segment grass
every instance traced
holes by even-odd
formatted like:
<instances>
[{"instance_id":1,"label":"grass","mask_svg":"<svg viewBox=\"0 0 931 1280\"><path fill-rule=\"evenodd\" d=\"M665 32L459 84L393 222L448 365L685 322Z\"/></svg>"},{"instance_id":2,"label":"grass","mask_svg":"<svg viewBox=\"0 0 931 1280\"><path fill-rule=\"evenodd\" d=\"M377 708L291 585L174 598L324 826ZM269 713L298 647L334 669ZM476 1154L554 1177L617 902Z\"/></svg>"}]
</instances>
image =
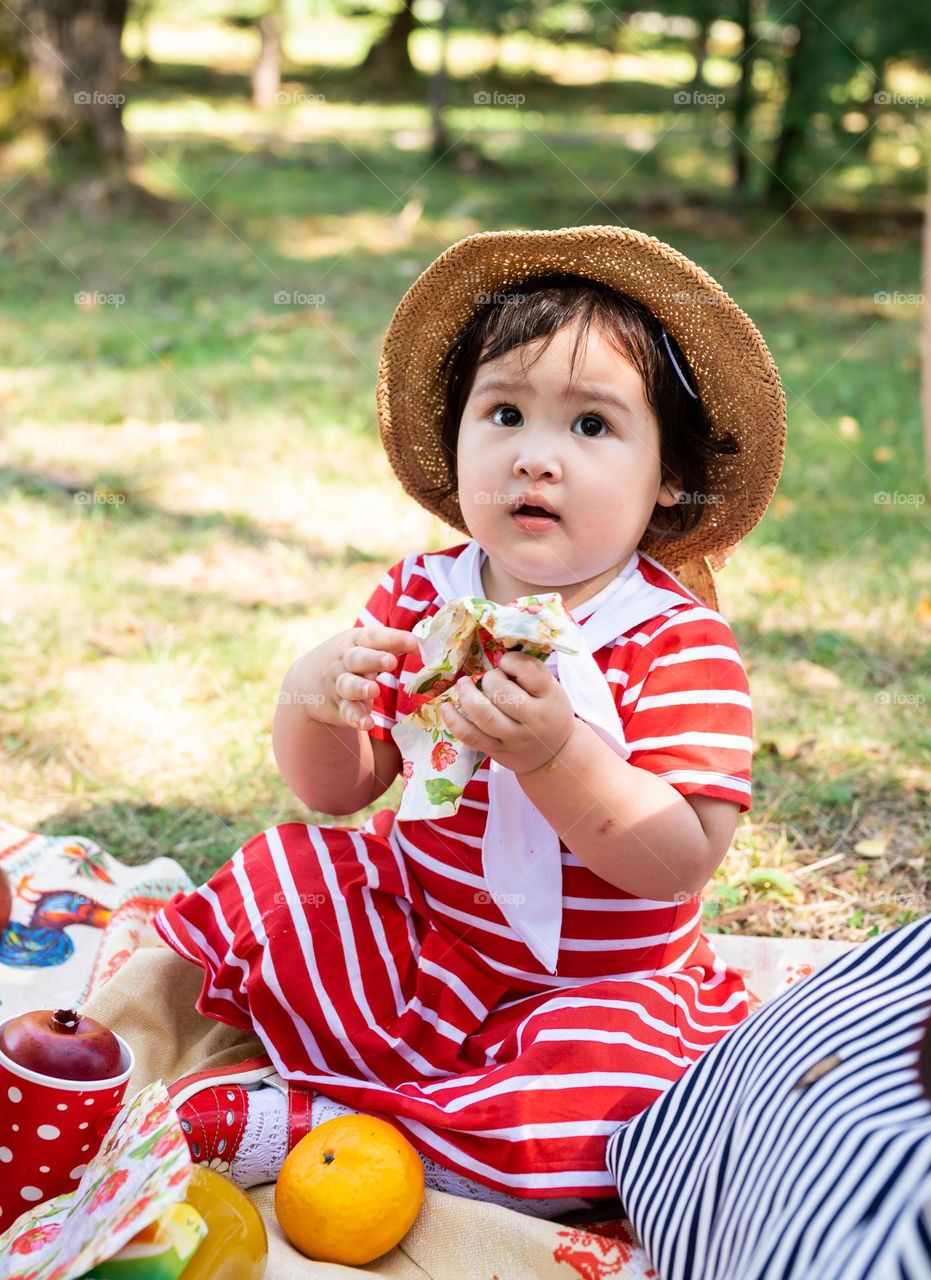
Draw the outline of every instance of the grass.
<instances>
[{"instance_id":1,"label":"grass","mask_svg":"<svg viewBox=\"0 0 931 1280\"><path fill-rule=\"evenodd\" d=\"M270 750L270 721L282 675L297 655L353 621L386 566L414 548L439 548L461 538L402 494L378 445L373 393L380 342L395 305L417 274L454 239L484 228L626 221L670 241L719 277L764 332L785 381L791 414L787 462L774 504L719 578L719 593L749 669L755 712L754 803L706 897L711 928L858 939L928 912L931 592L918 382L919 306L894 297L918 292L919 250L915 220L837 219L820 210L855 207L862 177L856 164L837 166L809 199L824 201L802 219L750 211L739 219L721 198L696 200L702 177L724 182L725 120L675 112L661 60L620 98L609 85L558 86L535 74L480 80L526 92L528 110L475 107L472 83L453 82L450 126L472 149L432 168L423 153L425 114L410 90L373 103L340 65L288 78L296 86L326 83L326 103L256 114L242 102L246 53L233 39L213 67L189 63L197 46L162 31L164 61L136 83L127 112L143 179L175 201L170 217L102 218L66 206L42 217L32 189L37 172L10 168L3 231L7 259L0 374L6 417L0 487L0 769L5 818L30 829L87 835L129 862L169 853L200 881L256 829L307 814L279 779ZM907 210L918 198L914 167L895 165L897 149L913 145L908 124L884 131L878 159L888 179L883 199Z\"/></svg>"}]
</instances>

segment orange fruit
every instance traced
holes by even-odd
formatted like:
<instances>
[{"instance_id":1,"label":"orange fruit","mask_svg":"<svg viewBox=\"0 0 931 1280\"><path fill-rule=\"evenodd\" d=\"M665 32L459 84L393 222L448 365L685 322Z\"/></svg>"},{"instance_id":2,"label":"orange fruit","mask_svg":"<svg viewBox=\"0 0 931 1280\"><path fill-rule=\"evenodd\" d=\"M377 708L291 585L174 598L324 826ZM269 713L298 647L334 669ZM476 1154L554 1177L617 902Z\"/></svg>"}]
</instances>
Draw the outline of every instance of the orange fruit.
<instances>
[{"instance_id":1,"label":"orange fruit","mask_svg":"<svg viewBox=\"0 0 931 1280\"><path fill-rule=\"evenodd\" d=\"M361 1266L382 1256L398 1244L414 1224L424 1196L424 1172L419 1153L395 1126L375 1116L346 1114L324 1122L299 1141L285 1159L276 1183L275 1204L277 1220L291 1244L311 1259Z\"/></svg>"}]
</instances>

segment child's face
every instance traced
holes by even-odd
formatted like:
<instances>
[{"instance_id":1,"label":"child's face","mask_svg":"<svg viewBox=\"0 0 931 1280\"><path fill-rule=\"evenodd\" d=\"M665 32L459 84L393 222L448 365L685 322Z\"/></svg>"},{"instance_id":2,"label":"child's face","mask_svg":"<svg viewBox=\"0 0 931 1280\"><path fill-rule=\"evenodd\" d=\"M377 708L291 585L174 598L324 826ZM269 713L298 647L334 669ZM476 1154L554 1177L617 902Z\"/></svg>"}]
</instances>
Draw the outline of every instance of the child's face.
<instances>
[{"instance_id":1,"label":"child's face","mask_svg":"<svg viewBox=\"0 0 931 1280\"><path fill-rule=\"evenodd\" d=\"M575 326L564 327L523 377L521 355L528 361L542 344L542 338L479 366L460 423L457 454L460 508L469 531L488 554L482 581L487 597L502 603L523 594L559 590L570 609L590 598L609 582L635 551L658 503L668 507L676 502L676 489L661 484L659 425L647 401L641 376L593 324L577 361L574 387L567 382ZM512 514L521 501L546 505L560 517L537 529L521 528ZM623 402L624 408L604 398L613 395Z\"/></svg>"}]
</instances>

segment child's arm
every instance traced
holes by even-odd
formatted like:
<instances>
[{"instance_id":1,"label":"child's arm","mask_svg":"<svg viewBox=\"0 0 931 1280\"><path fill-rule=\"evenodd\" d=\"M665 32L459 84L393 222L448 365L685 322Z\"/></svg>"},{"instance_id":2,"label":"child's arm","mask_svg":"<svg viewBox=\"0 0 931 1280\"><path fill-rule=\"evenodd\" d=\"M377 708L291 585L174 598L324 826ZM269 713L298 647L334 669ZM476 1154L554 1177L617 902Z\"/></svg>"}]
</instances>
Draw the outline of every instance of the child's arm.
<instances>
[{"instance_id":1,"label":"child's arm","mask_svg":"<svg viewBox=\"0 0 931 1280\"><path fill-rule=\"evenodd\" d=\"M301 707L280 703L275 714L273 729L273 751L282 777L296 797L310 808L322 813L338 816L357 812L368 804L373 785L374 767L373 754L368 735L348 726L342 728L313 721Z\"/></svg>"},{"instance_id":2,"label":"child's arm","mask_svg":"<svg viewBox=\"0 0 931 1280\"><path fill-rule=\"evenodd\" d=\"M728 851L737 824L738 804L708 796L685 797L657 775L623 761L589 724L576 718L568 740L552 761L517 777L524 792L576 857L602 878L634 896L664 900L701 892Z\"/></svg>"},{"instance_id":3,"label":"child's arm","mask_svg":"<svg viewBox=\"0 0 931 1280\"><path fill-rule=\"evenodd\" d=\"M496 670L484 674L481 691L468 678L457 682L462 712L446 703L443 712L447 725L466 745L485 753L515 773L526 795L576 856L602 878L633 895L669 901L700 892L726 854L736 826L739 804L726 796L708 796L708 787L726 782L730 791L736 778L720 779L723 752L730 768L739 770L750 739L733 733L735 711L741 728L750 716L749 706L728 701L724 684L746 682L742 667L730 662L727 675L719 674L720 699L712 686L712 702L683 702L678 723L696 728L666 738L653 709L642 711L650 727L627 738L638 763L622 760L595 730L575 715L566 692L539 659L517 652L505 655ZM685 654L694 655L691 684L709 686L707 644L682 648L681 637L664 631L664 643L681 661L656 665L671 683L684 687ZM683 771L705 785L699 795L684 795L659 774L664 770L681 777ZM657 688L639 673L657 655L647 652L631 677L632 687ZM627 725L640 730L635 711ZM689 706L696 708L692 722L685 719ZM660 767L640 765L644 757ZM697 738L697 743L675 740Z\"/></svg>"}]
</instances>

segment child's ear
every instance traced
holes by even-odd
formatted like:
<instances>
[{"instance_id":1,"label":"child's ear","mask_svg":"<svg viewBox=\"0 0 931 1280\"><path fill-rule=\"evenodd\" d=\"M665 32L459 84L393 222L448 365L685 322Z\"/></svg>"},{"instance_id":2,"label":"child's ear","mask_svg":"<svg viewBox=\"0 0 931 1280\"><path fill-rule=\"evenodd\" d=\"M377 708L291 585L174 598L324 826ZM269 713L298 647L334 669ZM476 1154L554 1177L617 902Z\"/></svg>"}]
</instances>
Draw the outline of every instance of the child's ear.
<instances>
[{"instance_id":1,"label":"child's ear","mask_svg":"<svg viewBox=\"0 0 931 1280\"><path fill-rule=\"evenodd\" d=\"M677 505L682 500L680 496L682 492L681 483L676 476L661 484L659 490L656 500L657 504L666 507Z\"/></svg>"}]
</instances>

